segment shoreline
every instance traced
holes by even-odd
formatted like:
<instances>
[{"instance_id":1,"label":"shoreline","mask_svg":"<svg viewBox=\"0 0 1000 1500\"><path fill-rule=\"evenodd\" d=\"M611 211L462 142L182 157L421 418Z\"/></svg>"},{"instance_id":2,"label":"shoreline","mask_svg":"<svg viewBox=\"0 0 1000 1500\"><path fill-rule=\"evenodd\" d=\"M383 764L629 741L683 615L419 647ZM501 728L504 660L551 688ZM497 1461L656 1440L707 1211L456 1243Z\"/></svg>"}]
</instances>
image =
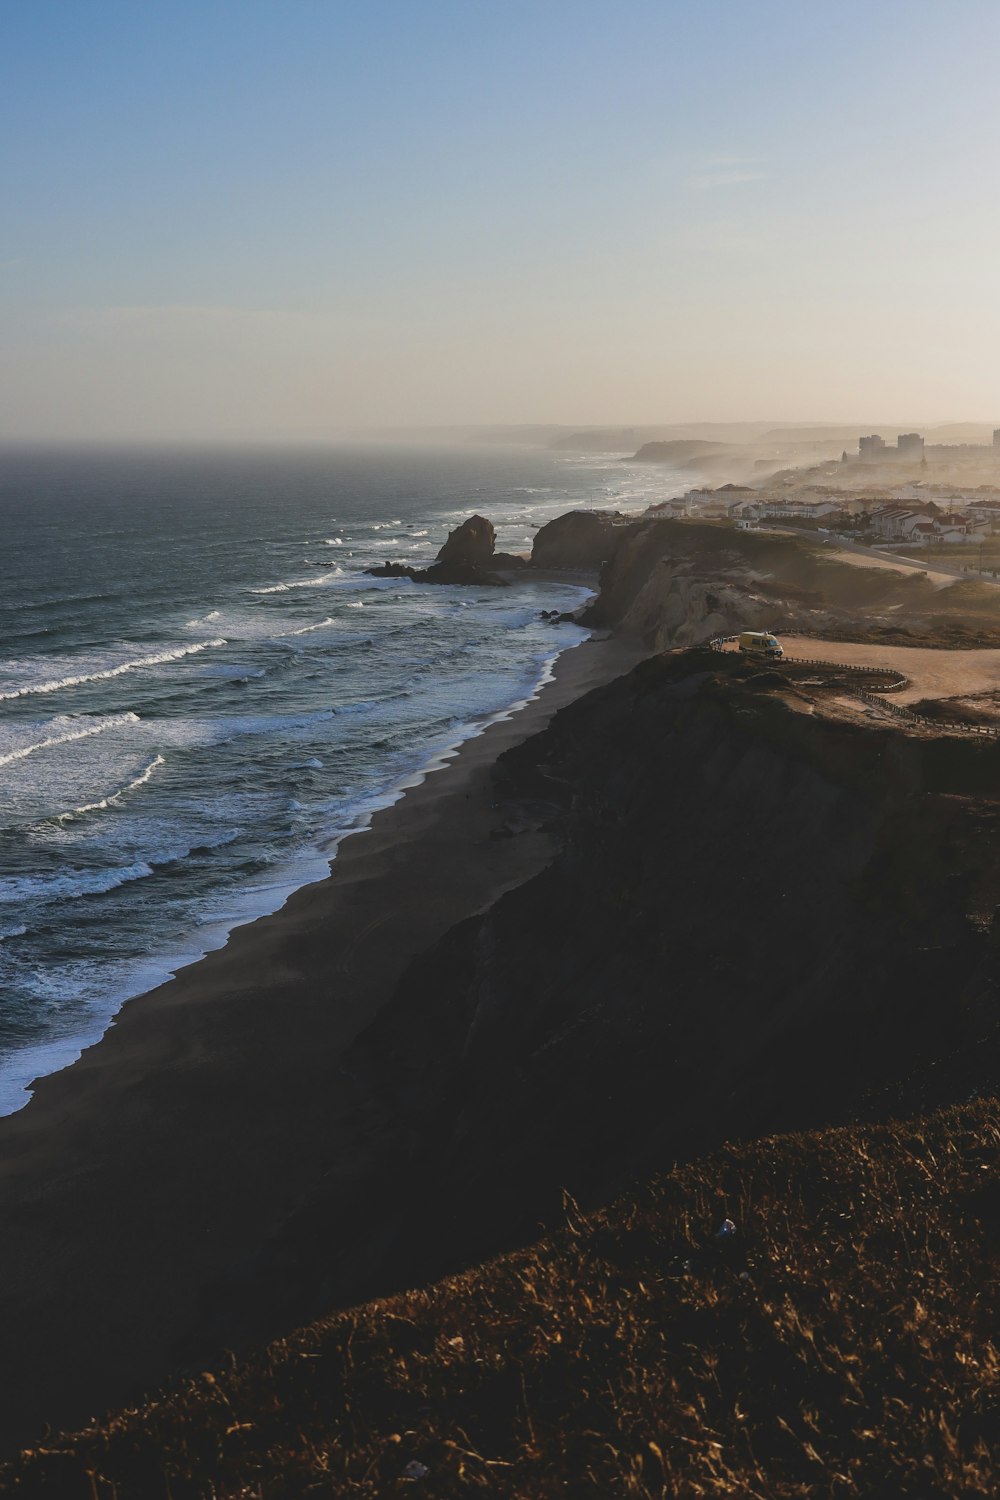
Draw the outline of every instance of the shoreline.
<instances>
[{"instance_id":1,"label":"shoreline","mask_svg":"<svg viewBox=\"0 0 1000 1500\"><path fill-rule=\"evenodd\" d=\"M500 753L541 730L559 708L628 670L647 653L632 640L593 638L559 652L547 683L420 773L397 801L374 814L367 828L344 839L326 877L296 890L279 910L233 929L228 940L155 989L126 1002L103 1037L69 1067L40 1079L27 1106L0 1121L0 1198L7 1232L0 1250L0 1284L8 1401L0 1422L3 1438L26 1443L39 1423L77 1424L109 1404L129 1400L176 1368L178 1341L197 1333L199 1293L261 1244L318 1180L336 1168L337 1070L339 1056L388 999L408 961L448 930L542 868L556 850L550 835L537 831L495 840L491 769Z\"/></svg>"},{"instance_id":2,"label":"shoreline","mask_svg":"<svg viewBox=\"0 0 1000 1500\"><path fill-rule=\"evenodd\" d=\"M327 879L346 839L368 831L373 818L396 803L428 775L445 768L465 743L484 734L493 724L523 711L546 687L560 658L590 638L584 635L583 640L567 644L538 662L539 676L532 690L477 720L465 721L458 730L458 737L428 748L424 759L383 790L364 795L350 826L325 833L312 848L300 848L266 885L233 893L227 903L234 911L193 929L172 947L135 964L135 983L120 987L81 1030L72 1035L40 1041L15 1051L0 1066L0 1122L26 1109L40 1082L74 1065L85 1051L98 1044L113 1026L126 1005L168 984L181 972L227 946L237 929L277 913L296 892ZM591 576L572 569L557 578L551 569L536 580L575 584L587 594L574 608L581 609L597 595Z\"/></svg>"}]
</instances>

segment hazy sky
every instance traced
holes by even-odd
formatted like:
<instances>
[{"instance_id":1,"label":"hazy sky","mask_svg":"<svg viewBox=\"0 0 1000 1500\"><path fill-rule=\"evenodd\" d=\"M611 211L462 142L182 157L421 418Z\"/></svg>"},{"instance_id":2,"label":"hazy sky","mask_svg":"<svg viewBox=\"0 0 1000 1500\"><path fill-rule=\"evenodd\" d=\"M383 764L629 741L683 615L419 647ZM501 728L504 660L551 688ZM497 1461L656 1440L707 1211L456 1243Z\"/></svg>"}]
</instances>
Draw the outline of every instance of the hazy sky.
<instances>
[{"instance_id":1,"label":"hazy sky","mask_svg":"<svg viewBox=\"0 0 1000 1500\"><path fill-rule=\"evenodd\" d=\"M885 418L1000 420L1000 3L988 0L401 0L0 0L0 436L314 436L355 424Z\"/></svg>"}]
</instances>

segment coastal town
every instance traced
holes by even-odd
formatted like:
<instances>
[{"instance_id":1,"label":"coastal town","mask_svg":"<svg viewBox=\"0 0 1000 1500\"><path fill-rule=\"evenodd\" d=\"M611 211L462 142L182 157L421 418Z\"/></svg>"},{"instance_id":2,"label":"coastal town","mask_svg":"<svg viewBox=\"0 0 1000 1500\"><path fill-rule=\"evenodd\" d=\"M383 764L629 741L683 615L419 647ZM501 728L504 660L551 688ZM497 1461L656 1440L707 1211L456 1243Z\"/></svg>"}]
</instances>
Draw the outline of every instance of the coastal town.
<instances>
[{"instance_id":1,"label":"coastal town","mask_svg":"<svg viewBox=\"0 0 1000 1500\"><path fill-rule=\"evenodd\" d=\"M649 512L677 519L728 522L743 530L783 527L834 535L849 541L910 552L915 549L978 548L962 566L971 571L982 565L986 554L1000 554L1000 431L996 429L991 445L967 444L928 450L920 433L901 434L893 446L877 434L859 436L857 455L843 451L840 461L778 471L751 483L726 482L716 487L699 486L652 506Z\"/></svg>"}]
</instances>

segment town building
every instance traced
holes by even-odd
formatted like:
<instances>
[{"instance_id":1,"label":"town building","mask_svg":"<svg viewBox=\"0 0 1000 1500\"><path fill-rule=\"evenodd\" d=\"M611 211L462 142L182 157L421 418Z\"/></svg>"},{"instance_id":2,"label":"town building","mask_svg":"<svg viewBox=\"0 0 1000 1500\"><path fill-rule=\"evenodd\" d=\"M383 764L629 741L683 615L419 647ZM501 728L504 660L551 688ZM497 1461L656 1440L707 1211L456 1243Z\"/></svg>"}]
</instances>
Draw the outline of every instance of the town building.
<instances>
[{"instance_id":1,"label":"town building","mask_svg":"<svg viewBox=\"0 0 1000 1500\"><path fill-rule=\"evenodd\" d=\"M988 516L957 513L934 515L901 507L888 506L874 511L870 519L870 526L877 536L888 542L904 542L910 545L946 544L950 545L979 542L990 530L991 522Z\"/></svg>"},{"instance_id":2,"label":"town building","mask_svg":"<svg viewBox=\"0 0 1000 1500\"><path fill-rule=\"evenodd\" d=\"M923 458L925 445L923 436L917 433L899 434L897 441L897 451L900 458L919 460Z\"/></svg>"}]
</instances>

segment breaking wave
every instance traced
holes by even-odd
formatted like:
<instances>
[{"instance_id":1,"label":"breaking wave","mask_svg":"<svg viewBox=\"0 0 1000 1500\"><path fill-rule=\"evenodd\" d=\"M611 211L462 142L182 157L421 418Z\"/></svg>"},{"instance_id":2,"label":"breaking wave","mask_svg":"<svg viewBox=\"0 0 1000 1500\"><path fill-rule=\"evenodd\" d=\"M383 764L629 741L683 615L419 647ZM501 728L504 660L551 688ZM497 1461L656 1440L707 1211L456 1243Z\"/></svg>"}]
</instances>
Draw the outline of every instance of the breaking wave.
<instances>
[{"instance_id":1,"label":"breaking wave","mask_svg":"<svg viewBox=\"0 0 1000 1500\"><path fill-rule=\"evenodd\" d=\"M213 639L124 661L111 666L88 672L64 675L58 678L25 684L19 687L0 692L0 701L7 701L35 694L44 694L97 681L115 678L130 671L162 665L204 650L223 646L228 643L223 639Z\"/></svg>"},{"instance_id":2,"label":"breaking wave","mask_svg":"<svg viewBox=\"0 0 1000 1500\"><path fill-rule=\"evenodd\" d=\"M308 588L322 586L336 577L343 576L344 570L338 566L314 578L278 583L270 586L251 589L251 593L257 595L272 595L287 592L293 589Z\"/></svg>"},{"instance_id":3,"label":"breaking wave","mask_svg":"<svg viewBox=\"0 0 1000 1500\"><path fill-rule=\"evenodd\" d=\"M300 636L308 633L334 625L335 621L331 616L314 624L307 625L284 633L290 637Z\"/></svg>"},{"instance_id":4,"label":"breaking wave","mask_svg":"<svg viewBox=\"0 0 1000 1500\"><path fill-rule=\"evenodd\" d=\"M138 715L131 711L98 719L86 720L63 716L52 719L44 728L47 732L43 738L19 745L0 754L0 767L24 759L39 751L81 740L127 725L139 722ZM15 738L19 731L29 734L38 732L40 725L12 726Z\"/></svg>"},{"instance_id":5,"label":"breaking wave","mask_svg":"<svg viewBox=\"0 0 1000 1500\"><path fill-rule=\"evenodd\" d=\"M164 764L164 758L158 753L139 775L115 792L96 802L85 804L58 815L54 820L61 823L71 821L78 817L97 811L104 810L116 804L128 794L147 782L158 767Z\"/></svg>"}]
</instances>

